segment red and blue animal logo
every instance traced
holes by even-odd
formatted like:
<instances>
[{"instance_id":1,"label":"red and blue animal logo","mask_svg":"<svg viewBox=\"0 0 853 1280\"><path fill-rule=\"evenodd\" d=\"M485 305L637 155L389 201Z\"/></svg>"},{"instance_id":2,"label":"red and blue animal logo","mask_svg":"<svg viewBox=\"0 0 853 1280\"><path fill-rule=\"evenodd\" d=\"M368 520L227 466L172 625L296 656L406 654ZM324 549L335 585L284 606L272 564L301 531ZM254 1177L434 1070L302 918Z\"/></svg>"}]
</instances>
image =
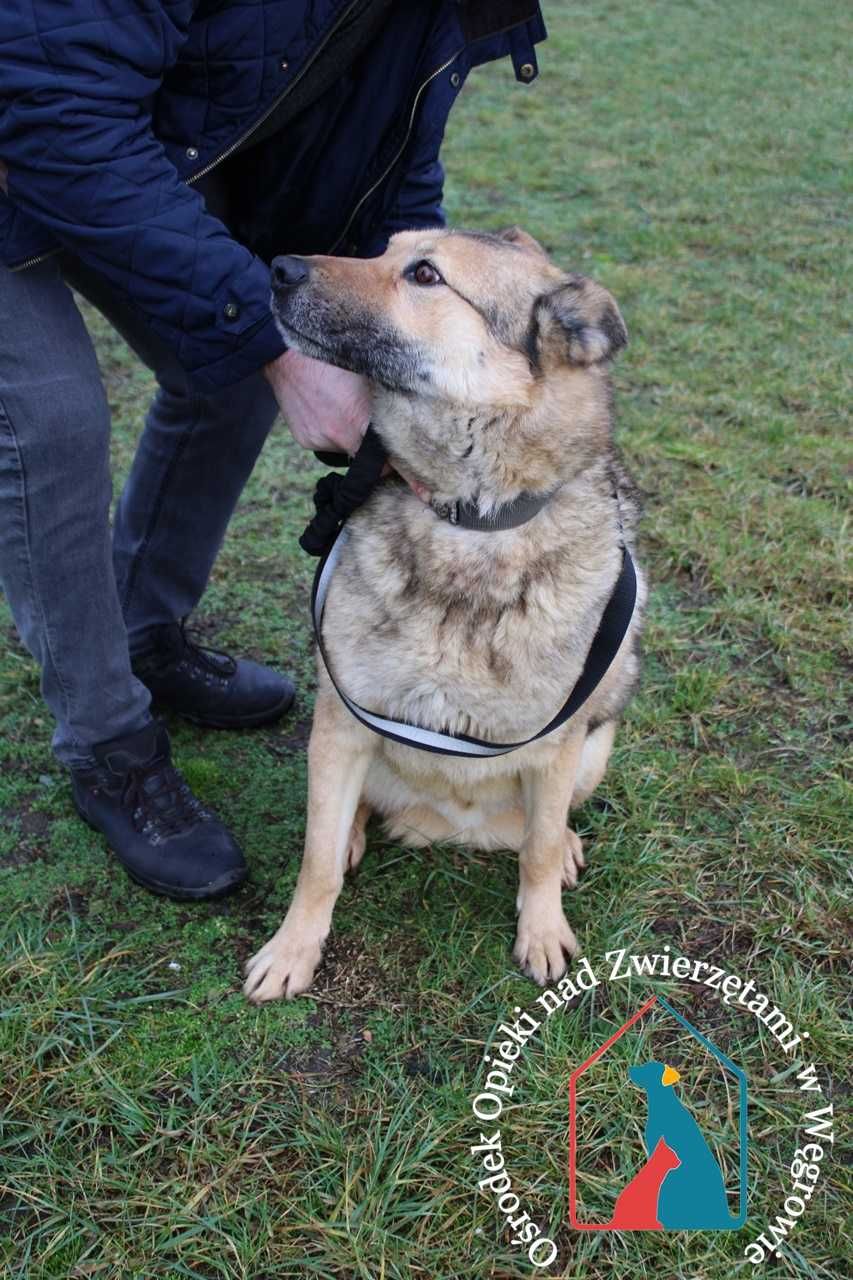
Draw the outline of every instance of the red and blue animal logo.
<instances>
[{"instance_id":1,"label":"red and blue animal logo","mask_svg":"<svg viewBox=\"0 0 853 1280\"><path fill-rule=\"evenodd\" d=\"M570 1217L573 1227L584 1230L732 1230L743 1225L746 1215L746 1082L742 1071L662 997L654 996L572 1075L570 1087ZM625 1055L666 1039L666 1028L636 1025L653 1010L676 1020L675 1048L696 1079L696 1102L691 1104L689 1081L668 1061L643 1054L640 1061L624 1062ZM603 1211L614 1191L602 1177L602 1168L616 1174L618 1191L609 1214ZM619 1041L624 1041L607 1062L604 1057ZM623 1039L634 1028L636 1040Z\"/></svg>"}]
</instances>

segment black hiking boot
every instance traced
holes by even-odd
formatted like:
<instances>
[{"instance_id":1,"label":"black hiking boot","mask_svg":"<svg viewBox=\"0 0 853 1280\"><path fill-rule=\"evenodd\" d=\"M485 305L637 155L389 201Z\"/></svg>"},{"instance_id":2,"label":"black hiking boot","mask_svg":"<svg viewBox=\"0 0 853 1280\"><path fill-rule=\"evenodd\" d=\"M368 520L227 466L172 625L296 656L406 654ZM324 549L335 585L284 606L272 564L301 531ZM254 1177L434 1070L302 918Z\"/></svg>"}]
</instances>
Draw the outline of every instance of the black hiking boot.
<instances>
[{"instance_id":1,"label":"black hiking boot","mask_svg":"<svg viewBox=\"0 0 853 1280\"><path fill-rule=\"evenodd\" d=\"M136 733L96 745L93 750L97 763L93 769L72 771L72 793L76 809L88 824L105 835L112 851L133 879L151 891L177 899L203 899L223 895L244 881L247 869L242 852L227 828L194 796L184 778L171 762L169 737L164 727L155 722Z\"/></svg>"},{"instance_id":2,"label":"black hiking boot","mask_svg":"<svg viewBox=\"0 0 853 1280\"><path fill-rule=\"evenodd\" d=\"M277 720L291 707L295 694L294 686L286 677L250 660L234 658L219 651L201 647L189 638L182 621L158 627L151 648L132 656L132 669L139 680L148 688L156 702L197 724L215 728L234 729L257 727Z\"/></svg>"}]
</instances>

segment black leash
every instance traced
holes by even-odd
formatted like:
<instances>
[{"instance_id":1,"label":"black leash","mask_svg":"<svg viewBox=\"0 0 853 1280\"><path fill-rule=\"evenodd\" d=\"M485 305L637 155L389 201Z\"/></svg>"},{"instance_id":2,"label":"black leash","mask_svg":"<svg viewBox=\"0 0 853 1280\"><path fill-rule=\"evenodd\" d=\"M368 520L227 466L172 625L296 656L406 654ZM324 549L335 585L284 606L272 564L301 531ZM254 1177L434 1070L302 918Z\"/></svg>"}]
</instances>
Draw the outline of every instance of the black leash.
<instances>
[{"instance_id":1,"label":"black leash","mask_svg":"<svg viewBox=\"0 0 853 1280\"><path fill-rule=\"evenodd\" d=\"M299 539L299 545L311 556L323 556L329 552L337 535L350 515L367 500L380 479L387 457L385 449L373 427L369 424L356 455L350 460L347 455L317 452L317 456L328 465L349 467L344 475L329 473L318 481L314 495L315 514Z\"/></svg>"},{"instance_id":2,"label":"black leash","mask_svg":"<svg viewBox=\"0 0 853 1280\"><path fill-rule=\"evenodd\" d=\"M601 618L582 672L560 710L544 728L524 741L497 745L464 734L454 735L382 716L355 703L337 684L322 637L323 610L331 578L349 534L345 526L346 520L369 496L378 481L387 457L383 447L371 426L346 476L331 475L321 478L314 496L316 513L299 542L308 553L322 556L314 578L311 600L312 621L317 644L333 686L351 713L366 727L394 741L423 750L451 756L485 758L507 754L552 733L574 715L600 683L615 658L630 625L636 603L637 585L635 566L628 548L623 544L621 570Z\"/></svg>"}]
</instances>

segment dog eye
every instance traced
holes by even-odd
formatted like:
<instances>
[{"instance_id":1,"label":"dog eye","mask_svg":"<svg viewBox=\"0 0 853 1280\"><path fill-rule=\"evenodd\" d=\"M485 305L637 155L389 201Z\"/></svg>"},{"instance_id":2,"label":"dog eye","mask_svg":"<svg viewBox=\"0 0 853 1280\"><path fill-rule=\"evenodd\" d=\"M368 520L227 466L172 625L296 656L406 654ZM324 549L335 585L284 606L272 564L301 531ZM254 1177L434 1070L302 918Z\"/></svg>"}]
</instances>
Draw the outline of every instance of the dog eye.
<instances>
[{"instance_id":1,"label":"dog eye","mask_svg":"<svg viewBox=\"0 0 853 1280\"><path fill-rule=\"evenodd\" d=\"M407 269L406 275L412 281L421 286L431 286L444 283L442 276L430 262L422 260Z\"/></svg>"}]
</instances>

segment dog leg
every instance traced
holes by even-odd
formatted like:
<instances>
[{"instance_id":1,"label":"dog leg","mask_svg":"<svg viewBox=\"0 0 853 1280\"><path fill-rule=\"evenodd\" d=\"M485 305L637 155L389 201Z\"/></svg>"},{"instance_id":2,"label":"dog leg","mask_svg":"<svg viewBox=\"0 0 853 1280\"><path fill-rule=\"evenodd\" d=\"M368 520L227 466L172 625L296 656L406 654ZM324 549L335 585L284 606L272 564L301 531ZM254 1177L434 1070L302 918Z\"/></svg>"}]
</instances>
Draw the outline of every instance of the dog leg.
<instances>
[{"instance_id":1,"label":"dog leg","mask_svg":"<svg viewBox=\"0 0 853 1280\"><path fill-rule=\"evenodd\" d=\"M330 927L333 909L341 888L362 788L374 748L372 736L351 720L334 694L318 694L308 752L308 812L305 848L294 896L282 925L264 947L247 962L244 992L255 1003L298 995L310 986Z\"/></svg>"},{"instance_id":2,"label":"dog leg","mask_svg":"<svg viewBox=\"0 0 853 1280\"><path fill-rule=\"evenodd\" d=\"M574 888L577 883L578 873L586 866L582 840L571 827L566 827L563 833L564 853L561 881L565 888Z\"/></svg>"},{"instance_id":3,"label":"dog leg","mask_svg":"<svg viewBox=\"0 0 853 1280\"><path fill-rule=\"evenodd\" d=\"M351 828L346 857L346 871L353 871L357 868L363 857L366 846L366 825L372 811L368 804L361 802L358 806Z\"/></svg>"},{"instance_id":4,"label":"dog leg","mask_svg":"<svg viewBox=\"0 0 853 1280\"><path fill-rule=\"evenodd\" d=\"M526 836L519 860L518 927L514 955L522 970L541 985L560 978L566 970L566 953L573 955L577 950L577 942L564 914L561 901L561 883L566 873L567 854L571 851L573 867L580 855L580 840L566 828L568 810L583 747L584 735L575 731L565 742L550 765L544 770L523 770L521 774L526 817Z\"/></svg>"},{"instance_id":5,"label":"dog leg","mask_svg":"<svg viewBox=\"0 0 853 1280\"><path fill-rule=\"evenodd\" d=\"M584 742L582 753L571 801L571 807L576 808L583 804L599 785L605 773L614 741L617 726L613 719L599 725L588 734Z\"/></svg>"}]
</instances>

